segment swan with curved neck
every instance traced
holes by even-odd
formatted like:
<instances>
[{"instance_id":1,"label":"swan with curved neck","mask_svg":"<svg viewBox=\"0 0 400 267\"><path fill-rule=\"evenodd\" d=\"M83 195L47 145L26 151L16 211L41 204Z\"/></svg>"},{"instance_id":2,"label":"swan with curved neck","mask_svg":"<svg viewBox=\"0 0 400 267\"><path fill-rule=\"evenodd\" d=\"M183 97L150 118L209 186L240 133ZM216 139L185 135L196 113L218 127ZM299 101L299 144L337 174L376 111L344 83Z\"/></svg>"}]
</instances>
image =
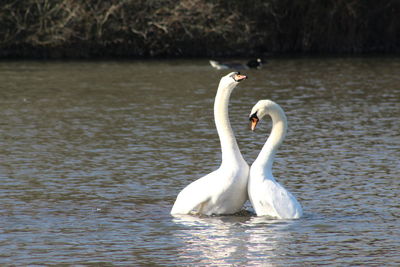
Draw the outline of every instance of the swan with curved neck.
<instances>
[{"instance_id":1,"label":"swan with curved neck","mask_svg":"<svg viewBox=\"0 0 400 267\"><path fill-rule=\"evenodd\" d=\"M282 108L277 104L270 100L260 100L252 109L250 116L251 126L251 130L254 130L260 120L267 115L271 117L273 125L270 135L267 140L258 156L252 165L250 171L248 190L249 198L256 212L257 216L268 216L280 219L295 219L302 216L302 207L293 195L280 184L275 179L272 173L272 165L274 161L277 150L285 138L287 129L287 121L286 116Z\"/></svg>"},{"instance_id":2,"label":"swan with curved neck","mask_svg":"<svg viewBox=\"0 0 400 267\"><path fill-rule=\"evenodd\" d=\"M222 162L220 167L213 172L193 182L186 187L179 193L170 214L186 214L195 213L209 215L228 214L232 214L240 210L248 197L247 192L247 185L249 169L248 165L242 156L236 141L229 119L228 108L230 95L239 82L247 78L245 75L241 75L237 72L233 72L221 78L215 99L214 106L214 117L216 126L220 141L222 154Z\"/></svg>"}]
</instances>

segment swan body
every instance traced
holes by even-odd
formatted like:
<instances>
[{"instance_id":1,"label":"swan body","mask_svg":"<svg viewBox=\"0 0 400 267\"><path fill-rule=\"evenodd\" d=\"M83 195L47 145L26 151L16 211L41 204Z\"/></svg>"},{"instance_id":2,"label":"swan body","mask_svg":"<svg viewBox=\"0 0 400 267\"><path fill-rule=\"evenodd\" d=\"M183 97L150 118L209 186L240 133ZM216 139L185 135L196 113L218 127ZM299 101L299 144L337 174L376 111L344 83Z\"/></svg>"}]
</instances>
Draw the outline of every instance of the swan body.
<instances>
[{"instance_id":1,"label":"swan body","mask_svg":"<svg viewBox=\"0 0 400 267\"><path fill-rule=\"evenodd\" d=\"M273 125L270 135L257 158L251 166L248 184L248 191L249 197L257 216L268 216L280 219L295 219L302 216L302 207L293 195L280 184L275 179L272 173L272 166L277 150L285 138L287 129L287 120L284 112L280 106L274 102L269 100L260 100L252 109L250 116L251 125L251 129L254 130L259 120L268 114L272 119Z\"/></svg>"},{"instance_id":2,"label":"swan body","mask_svg":"<svg viewBox=\"0 0 400 267\"><path fill-rule=\"evenodd\" d=\"M232 69L239 70L255 68L256 69L260 69L262 66L263 60L259 58L255 59L253 59L248 61L246 64L234 62L221 62L213 60L209 60L211 66L219 70L228 69Z\"/></svg>"},{"instance_id":3,"label":"swan body","mask_svg":"<svg viewBox=\"0 0 400 267\"><path fill-rule=\"evenodd\" d=\"M233 72L221 78L215 99L214 108L214 117L218 134L220 139L222 154L222 162L220 167L213 172L193 182L186 187L179 193L171 211L171 215L180 214L189 214L193 212L206 215L231 214L238 212L248 198L247 191L247 184L249 171L249 167L247 163L243 158L241 154L229 121L228 109L229 99L232 92L239 82L247 78L247 77L236 72Z\"/></svg>"}]
</instances>

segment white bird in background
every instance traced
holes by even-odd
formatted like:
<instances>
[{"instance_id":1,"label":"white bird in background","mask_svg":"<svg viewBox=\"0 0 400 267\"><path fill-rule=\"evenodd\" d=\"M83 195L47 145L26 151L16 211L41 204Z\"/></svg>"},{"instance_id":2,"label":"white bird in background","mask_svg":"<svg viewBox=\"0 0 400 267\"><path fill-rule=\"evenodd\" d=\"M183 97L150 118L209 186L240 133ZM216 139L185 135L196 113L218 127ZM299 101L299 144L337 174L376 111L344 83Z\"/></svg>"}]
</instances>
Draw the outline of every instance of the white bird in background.
<instances>
[{"instance_id":1,"label":"white bird in background","mask_svg":"<svg viewBox=\"0 0 400 267\"><path fill-rule=\"evenodd\" d=\"M187 186L179 193L170 214L189 214L192 212L205 215L232 214L240 211L245 202L248 198L247 191L247 187L249 168L240 151L230 124L228 110L229 98L234 88L243 80L248 77L237 72L233 72L221 78L215 99L214 106L214 114L215 122L221 145L222 155L222 162L220 167L213 172L193 182Z\"/></svg>"},{"instance_id":2,"label":"white bird in background","mask_svg":"<svg viewBox=\"0 0 400 267\"><path fill-rule=\"evenodd\" d=\"M265 115L269 115L272 119L273 124L271 133L258 156L252 165L250 170L250 174L248 184L248 192L251 203L256 212L257 216L268 216L280 219L295 219L302 216L302 207L293 195L274 179L272 172L272 167L277 150L285 138L287 129L287 121L286 116L282 108L277 104L270 100L260 100L252 109L250 114L251 128L253 132L257 124Z\"/></svg>"}]
</instances>

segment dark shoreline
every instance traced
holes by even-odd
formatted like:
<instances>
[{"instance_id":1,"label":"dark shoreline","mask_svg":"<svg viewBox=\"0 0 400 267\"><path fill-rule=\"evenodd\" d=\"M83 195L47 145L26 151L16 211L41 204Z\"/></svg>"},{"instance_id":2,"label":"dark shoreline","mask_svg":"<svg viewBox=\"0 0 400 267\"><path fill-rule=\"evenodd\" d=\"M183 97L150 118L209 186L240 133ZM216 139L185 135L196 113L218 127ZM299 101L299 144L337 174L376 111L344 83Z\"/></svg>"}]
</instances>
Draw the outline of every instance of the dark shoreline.
<instances>
[{"instance_id":1,"label":"dark shoreline","mask_svg":"<svg viewBox=\"0 0 400 267\"><path fill-rule=\"evenodd\" d=\"M271 0L255 1L250 4L240 0L224 1L193 0L177 1L167 0L147 1L143 0L107 1L90 0L86 1L60 0L49 1L33 0L5 0L0 5L0 59L28 58L33 59L85 59L108 58L120 59L129 58L197 58L260 57L288 55L329 55L400 54L400 1L384 0L379 2L371 1L339 1L335 0L317 1L305 0L295 1L285 0L277 1Z\"/></svg>"},{"instance_id":2,"label":"dark shoreline","mask_svg":"<svg viewBox=\"0 0 400 267\"><path fill-rule=\"evenodd\" d=\"M22 56L19 55L15 56L0 56L0 62L13 61L62 61L66 62L71 61L93 62L100 61L104 62L111 61L125 62L134 61L163 61L196 60L204 60L208 62L208 60L238 60L244 62L255 57L242 55L224 56L213 57L211 56L102 56L80 57L73 57L75 56L67 57L36 56ZM388 52L378 53L373 52L369 53L360 53L356 54L348 53L297 53L271 54L273 53L260 54L256 57L263 58L268 64L268 60L277 59L315 59L322 58L326 59L345 58L355 58L353 59L362 58L400 58L400 53Z\"/></svg>"}]
</instances>

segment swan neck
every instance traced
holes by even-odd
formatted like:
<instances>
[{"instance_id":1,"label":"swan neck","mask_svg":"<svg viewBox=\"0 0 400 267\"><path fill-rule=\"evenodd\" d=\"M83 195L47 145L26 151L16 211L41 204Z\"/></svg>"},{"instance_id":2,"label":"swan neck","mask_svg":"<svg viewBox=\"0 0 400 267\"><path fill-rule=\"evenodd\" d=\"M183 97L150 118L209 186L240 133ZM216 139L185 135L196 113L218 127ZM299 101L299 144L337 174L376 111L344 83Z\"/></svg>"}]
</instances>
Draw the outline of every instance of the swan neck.
<instances>
[{"instance_id":1,"label":"swan neck","mask_svg":"<svg viewBox=\"0 0 400 267\"><path fill-rule=\"evenodd\" d=\"M272 120L272 129L270 134L255 162L255 165L263 169L269 176L273 178L272 173L272 167L275 157L276 153L278 149L282 143L286 135L287 129L287 120L283 111L280 107L275 110L271 111L269 115L271 116Z\"/></svg>"},{"instance_id":2,"label":"swan neck","mask_svg":"<svg viewBox=\"0 0 400 267\"><path fill-rule=\"evenodd\" d=\"M237 160L239 155L241 159L241 154L236 141L229 119L229 112L228 114L229 102L230 96L232 92L236 85L226 86L220 82L215 100L214 107L214 116L215 122L221 145L222 155L222 162L230 160Z\"/></svg>"}]
</instances>

